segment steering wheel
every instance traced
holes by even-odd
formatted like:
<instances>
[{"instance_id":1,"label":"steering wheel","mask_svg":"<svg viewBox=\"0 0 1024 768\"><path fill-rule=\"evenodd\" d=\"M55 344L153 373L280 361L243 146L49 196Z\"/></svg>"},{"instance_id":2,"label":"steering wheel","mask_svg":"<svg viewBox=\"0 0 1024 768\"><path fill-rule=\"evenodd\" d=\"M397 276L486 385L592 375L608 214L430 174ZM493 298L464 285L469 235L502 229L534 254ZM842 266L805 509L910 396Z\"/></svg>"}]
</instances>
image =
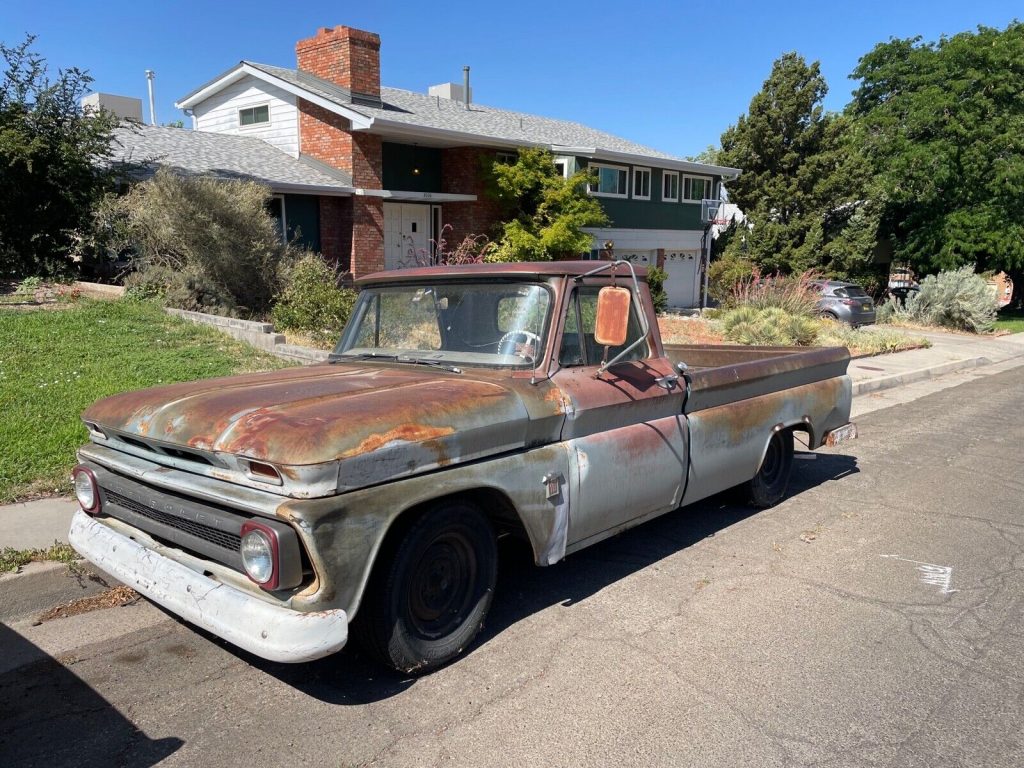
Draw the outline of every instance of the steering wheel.
<instances>
[{"instance_id":1,"label":"steering wheel","mask_svg":"<svg viewBox=\"0 0 1024 768\"><path fill-rule=\"evenodd\" d=\"M516 355L533 362L540 347L540 340L537 334L522 330L514 330L504 334L498 341L498 353L506 355ZM523 354L527 348L532 349L532 354Z\"/></svg>"}]
</instances>

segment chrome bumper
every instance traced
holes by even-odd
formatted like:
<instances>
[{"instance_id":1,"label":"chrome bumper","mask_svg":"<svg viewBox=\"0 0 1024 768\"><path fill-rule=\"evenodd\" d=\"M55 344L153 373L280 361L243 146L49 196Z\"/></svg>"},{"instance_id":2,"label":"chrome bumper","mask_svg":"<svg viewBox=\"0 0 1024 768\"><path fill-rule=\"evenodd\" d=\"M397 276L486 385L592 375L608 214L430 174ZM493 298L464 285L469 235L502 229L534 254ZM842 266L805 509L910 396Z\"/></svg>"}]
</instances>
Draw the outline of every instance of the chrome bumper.
<instances>
[{"instance_id":1,"label":"chrome bumper","mask_svg":"<svg viewBox=\"0 0 1024 768\"><path fill-rule=\"evenodd\" d=\"M334 653L345 645L348 635L348 623L345 611L338 609L305 613L279 606L207 577L184 565L142 546L78 510L73 517L68 539L72 546L87 559L116 578L182 618L253 654L272 661L293 663L314 660Z\"/></svg>"}]
</instances>

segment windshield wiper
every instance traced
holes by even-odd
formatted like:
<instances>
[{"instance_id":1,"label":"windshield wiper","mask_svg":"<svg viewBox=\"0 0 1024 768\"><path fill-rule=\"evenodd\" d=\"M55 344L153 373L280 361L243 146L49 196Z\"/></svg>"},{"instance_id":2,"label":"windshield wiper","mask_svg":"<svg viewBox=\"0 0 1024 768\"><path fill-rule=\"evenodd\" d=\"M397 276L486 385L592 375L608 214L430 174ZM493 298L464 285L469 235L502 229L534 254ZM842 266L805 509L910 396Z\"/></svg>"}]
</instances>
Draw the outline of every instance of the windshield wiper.
<instances>
[{"instance_id":1,"label":"windshield wiper","mask_svg":"<svg viewBox=\"0 0 1024 768\"><path fill-rule=\"evenodd\" d=\"M416 358L405 356L397 356L396 360L401 363L424 365L435 367L455 373L462 373L462 369L450 364L438 360L426 358Z\"/></svg>"},{"instance_id":2,"label":"windshield wiper","mask_svg":"<svg viewBox=\"0 0 1024 768\"><path fill-rule=\"evenodd\" d=\"M363 360L374 359L395 361L399 361L399 356L395 354L370 352L362 353L330 353L328 360L329 363L341 362L347 360Z\"/></svg>"}]
</instances>

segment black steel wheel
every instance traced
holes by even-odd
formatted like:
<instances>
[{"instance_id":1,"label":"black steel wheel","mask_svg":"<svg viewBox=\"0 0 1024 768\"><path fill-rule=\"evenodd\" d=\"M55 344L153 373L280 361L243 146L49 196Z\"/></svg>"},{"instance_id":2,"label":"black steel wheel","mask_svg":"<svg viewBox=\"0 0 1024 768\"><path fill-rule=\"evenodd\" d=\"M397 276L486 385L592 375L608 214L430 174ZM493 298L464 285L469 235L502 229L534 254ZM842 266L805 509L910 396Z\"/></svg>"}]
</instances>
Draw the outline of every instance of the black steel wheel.
<instances>
[{"instance_id":1,"label":"black steel wheel","mask_svg":"<svg viewBox=\"0 0 1024 768\"><path fill-rule=\"evenodd\" d=\"M776 505L785 495L792 469L794 449L794 438L791 430L783 430L772 435L760 467L756 475L748 484L750 503L759 508L766 508Z\"/></svg>"},{"instance_id":2,"label":"black steel wheel","mask_svg":"<svg viewBox=\"0 0 1024 768\"><path fill-rule=\"evenodd\" d=\"M482 627L493 597L497 571L497 553L494 532L489 522L474 505L460 500L437 505L418 517L384 555L386 559L377 565L353 628L353 633L364 648L384 663L402 672L420 674L429 672L453 660L470 644Z\"/></svg>"}]
</instances>

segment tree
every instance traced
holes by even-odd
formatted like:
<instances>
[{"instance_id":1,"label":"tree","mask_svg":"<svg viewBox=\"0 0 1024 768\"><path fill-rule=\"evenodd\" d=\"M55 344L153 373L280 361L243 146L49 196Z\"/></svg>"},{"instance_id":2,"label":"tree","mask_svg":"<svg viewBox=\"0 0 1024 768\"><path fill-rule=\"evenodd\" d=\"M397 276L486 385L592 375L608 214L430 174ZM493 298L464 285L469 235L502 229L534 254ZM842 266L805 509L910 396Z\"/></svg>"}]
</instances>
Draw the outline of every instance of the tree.
<instances>
[{"instance_id":1,"label":"tree","mask_svg":"<svg viewBox=\"0 0 1024 768\"><path fill-rule=\"evenodd\" d=\"M912 263L920 272L970 265L978 270L1003 269L1014 274L1016 284L1024 283L1024 107L1024 24L1015 21L1002 31L986 27L940 39L937 43L923 43L920 38L896 39L880 44L862 58L852 76L861 81L847 112L857 122L875 177L874 196L880 203L882 233L892 238L896 259Z\"/></svg>"},{"instance_id":2,"label":"tree","mask_svg":"<svg viewBox=\"0 0 1024 768\"><path fill-rule=\"evenodd\" d=\"M96 168L101 160L109 156L111 135L117 120L108 113L84 115L79 104L92 79L77 67L59 71L56 81L50 81L44 59L30 49L35 38L29 35L24 42L11 48L0 42L0 52L6 67L0 87L0 277L20 277L65 272L77 232L88 226L93 206L107 186L107 177Z\"/></svg>"},{"instance_id":3,"label":"tree","mask_svg":"<svg viewBox=\"0 0 1024 768\"><path fill-rule=\"evenodd\" d=\"M863 162L851 137L851 120L824 112L822 102L828 88L817 61L809 65L798 54L788 52L774 62L770 75L750 103L749 111L723 133L716 160L723 165L741 168L743 173L728 185L729 199L742 209L753 227L736 233L724 248L724 257L738 263L747 258L764 271L795 273L814 267L833 274L851 275L866 269L875 244L871 228L875 220L865 202Z\"/></svg>"},{"instance_id":4,"label":"tree","mask_svg":"<svg viewBox=\"0 0 1024 768\"><path fill-rule=\"evenodd\" d=\"M494 248L486 258L490 261L536 261L574 257L590 250L592 237L581 230L585 227L605 226L609 221L598 201L586 194L586 185L590 177L586 171L580 171L567 179L558 174L551 152L538 148L520 149L515 163L495 162L490 170L489 184L492 195L504 203L503 223Z\"/></svg>"}]
</instances>

